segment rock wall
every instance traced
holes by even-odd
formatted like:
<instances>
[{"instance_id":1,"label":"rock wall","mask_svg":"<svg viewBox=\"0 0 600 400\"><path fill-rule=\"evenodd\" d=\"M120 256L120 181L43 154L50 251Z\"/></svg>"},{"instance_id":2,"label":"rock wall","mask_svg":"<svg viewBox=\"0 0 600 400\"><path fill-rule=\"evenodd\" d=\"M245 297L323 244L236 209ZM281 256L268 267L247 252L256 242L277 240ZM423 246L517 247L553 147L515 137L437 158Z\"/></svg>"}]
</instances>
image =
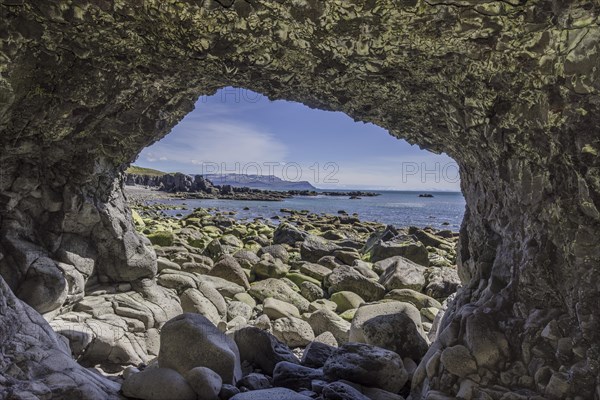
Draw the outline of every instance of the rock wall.
<instances>
[{"instance_id":1,"label":"rock wall","mask_svg":"<svg viewBox=\"0 0 600 400\"><path fill-rule=\"evenodd\" d=\"M454 157L460 165L467 210L461 232L460 265L465 287L442 324L440 337L420 366L420 379L413 381L413 398L444 393L501 398L501 388L554 398L599 398L600 223L599 46L598 5L591 1L563 2L554 1L388 0L320 1L162 0L63 0L52 2L1 0L0 5L0 167L0 272L12 290L41 313L55 312L73 293L67 270L79 280L134 281L155 276L156 259L146 240L136 235L123 198L120 173L144 147L164 136L192 107L197 97L227 85L249 88L275 99L297 100L311 107L344 112L355 119L380 125L396 136ZM477 373L467 377L445 366L458 344L464 345L477 362ZM3 367L0 371L7 377L14 373ZM21 303L8 304L11 311Z\"/></svg>"}]
</instances>

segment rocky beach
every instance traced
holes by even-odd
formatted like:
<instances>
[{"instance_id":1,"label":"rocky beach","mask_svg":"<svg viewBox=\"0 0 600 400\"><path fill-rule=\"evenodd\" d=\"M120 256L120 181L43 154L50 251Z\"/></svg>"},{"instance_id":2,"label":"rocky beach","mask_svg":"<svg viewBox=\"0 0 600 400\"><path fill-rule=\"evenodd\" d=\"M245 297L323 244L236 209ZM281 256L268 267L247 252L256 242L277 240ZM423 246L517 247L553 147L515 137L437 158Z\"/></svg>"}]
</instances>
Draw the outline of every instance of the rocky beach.
<instances>
[{"instance_id":1,"label":"rocky beach","mask_svg":"<svg viewBox=\"0 0 600 400\"><path fill-rule=\"evenodd\" d=\"M100 275L98 281L88 280L84 297L81 281L73 270L67 304L51 322L51 327L68 339L77 362L107 374L126 397L151 400L164 399L214 400L219 399L400 399L409 394L414 375L425 373L416 368L437 334L437 327L449 300L461 285L455 268L457 233L412 227L400 229L359 219L340 210L338 215L319 215L291 209L276 225L266 220L237 221L233 212L197 209L183 218L165 216L154 191L134 190L131 195L136 229L150 240L157 255L158 272L156 280L145 280L135 284L112 285ZM446 363L463 363L446 356Z\"/></svg>"},{"instance_id":2,"label":"rocky beach","mask_svg":"<svg viewBox=\"0 0 600 400\"><path fill-rule=\"evenodd\" d=\"M272 399L541 400L600 400L600 5L597 1L337 0L64 1L0 0L0 400L189 399L195 398ZM173 131L206 97L228 88L247 89L272 101L298 102L310 109L341 113L357 123L372 124L413 145L452 158L460 169L460 189L464 197L459 238L428 219L411 228L409 223L390 228L336 210L323 215L286 213L277 224L262 220L243 221L221 211L190 207L188 215L163 216L158 202L133 214L124 191L124 173L143 151ZM344 150L353 132L343 129L325 141L326 126L311 127L312 141L301 130L289 132L285 113L277 113L281 123L254 136L265 157L260 160L229 126L214 132L213 140L230 139L218 158L203 139L192 151L185 146L207 127L205 119L180 143L190 162L226 158L240 162L293 160L276 142L285 137L289 147L307 149L295 161L336 161L336 149L367 182L382 170L399 181L407 154L373 146L370 154L382 169L371 168L364 145ZM236 119L242 114L211 106L211 115ZM434 204L444 199L436 193L434 198L411 199ZM401 215L395 208L380 208L379 214ZM180 160L179 152L153 157ZM375 198L352 201L357 208ZM297 199L284 199L281 209Z\"/></svg>"}]
</instances>

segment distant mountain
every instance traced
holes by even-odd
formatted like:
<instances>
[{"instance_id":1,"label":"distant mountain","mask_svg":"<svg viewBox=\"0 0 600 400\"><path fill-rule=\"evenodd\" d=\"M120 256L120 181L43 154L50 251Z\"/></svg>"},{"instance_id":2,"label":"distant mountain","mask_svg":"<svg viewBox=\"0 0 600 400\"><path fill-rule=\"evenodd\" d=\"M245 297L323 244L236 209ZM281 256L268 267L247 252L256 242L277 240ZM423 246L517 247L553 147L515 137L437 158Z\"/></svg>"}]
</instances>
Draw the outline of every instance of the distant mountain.
<instances>
[{"instance_id":1,"label":"distant mountain","mask_svg":"<svg viewBox=\"0 0 600 400\"><path fill-rule=\"evenodd\" d=\"M256 189L277 191L300 190L317 190L313 185L306 181L286 181L272 175L245 175L232 173L230 174L207 174L203 176L216 185L230 185L234 187L246 187Z\"/></svg>"}]
</instances>

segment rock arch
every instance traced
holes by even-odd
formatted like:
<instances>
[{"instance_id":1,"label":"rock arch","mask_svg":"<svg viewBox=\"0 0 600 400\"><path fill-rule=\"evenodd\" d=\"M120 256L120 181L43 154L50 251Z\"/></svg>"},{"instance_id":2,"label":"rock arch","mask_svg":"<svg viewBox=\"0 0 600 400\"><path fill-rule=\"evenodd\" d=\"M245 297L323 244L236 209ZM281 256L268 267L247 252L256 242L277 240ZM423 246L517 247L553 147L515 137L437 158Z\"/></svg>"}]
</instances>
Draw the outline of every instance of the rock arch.
<instances>
[{"instance_id":1,"label":"rock arch","mask_svg":"<svg viewBox=\"0 0 600 400\"><path fill-rule=\"evenodd\" d=\"M457 390L484 390L490 398L502 397L493 386L558 398L570 396L599 397L600 248L597 243L600 230L599 40L598 7L594 2L430 0L277 1L207 0L63 0L55 2L1 0L0 45L0 158L2 173L0 184L0 273L13 291L40 312L52 312L65 301L65 281L55 262L75 263L99 279L136 282L153 277L156 267L153 252L143 238L136 236L121 190L120 171L146 146L165 135L191 109L196 98L227 85L245 87L275 98L299 101L316 108L343 111L355 119L376 123L396 135L435 151L445 151L459 162L467 208L460 243L461 272L465 287L444 322L445 331L421 365L413 389L414 399L429 389L456 396ZM475 354L481 371L475 381L457 377L438 365L444 349L463 343ZM28 332L43 323L26 322L9 290L2 289L6 317ZM22 339L0 329L0 342L8 355ZM3 366L3 376L19 380L13 373Z\"/></svg>"}]
</instances>

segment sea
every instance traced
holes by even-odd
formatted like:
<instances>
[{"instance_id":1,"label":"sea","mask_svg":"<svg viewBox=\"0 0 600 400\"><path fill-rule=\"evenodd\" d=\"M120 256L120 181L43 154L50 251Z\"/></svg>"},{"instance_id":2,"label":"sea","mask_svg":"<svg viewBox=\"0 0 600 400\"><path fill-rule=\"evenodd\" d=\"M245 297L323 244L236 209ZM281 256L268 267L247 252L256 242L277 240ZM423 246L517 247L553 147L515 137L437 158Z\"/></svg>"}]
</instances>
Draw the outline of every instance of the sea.
<instances>
[{"instance_id":1,"label":"sea","mask_svg":"<svg viewBox=\"0 0 600 400\"><path fill-rule=\"evenodd\" d=\"M265 219L277 223L272 217L284 215L283 209L307 210L314 213L338 214L339 210L350 214L357 213L360 219L366 221L373 221L395 226L399 228L411 226L422 227L430 227L441 229L459 230L465 210L465 201L463 195L459 192L432 192L434 197L429 198L419 197L422 192L402 191L375 191L379 196L354 199L348 197L326 196L322 195L312 196L298 196L280 201L254 201L209 199L161 200L159 202L174 205L185 205L186 210L167 210L166 213L173 216L180 214L184 216L197 208L215 208L221 211L236 211L235 218L242 220Z\"/></svg>"}]
</instances>

